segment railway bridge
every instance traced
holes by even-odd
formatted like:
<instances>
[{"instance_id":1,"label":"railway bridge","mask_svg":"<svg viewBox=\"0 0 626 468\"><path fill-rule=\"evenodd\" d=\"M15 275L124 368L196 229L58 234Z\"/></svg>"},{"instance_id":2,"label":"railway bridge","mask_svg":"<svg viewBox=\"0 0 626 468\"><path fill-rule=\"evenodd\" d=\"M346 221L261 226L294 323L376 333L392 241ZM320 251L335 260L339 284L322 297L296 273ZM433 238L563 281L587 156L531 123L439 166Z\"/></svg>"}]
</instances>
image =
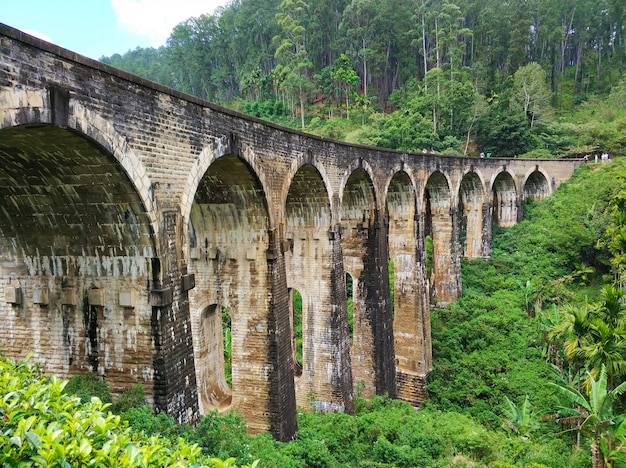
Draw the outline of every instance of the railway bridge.
<instances>
[{"instance_id":1,"label":"railway bridge","mask_svg":"<svg viewBox=\"0 0 626 468\"><path fill-rule=\"evenodd\" d=\"M424 382L431 367L430 304L454 301L461 295L460 258L489 256L492 225L511 226L520 220L524 199L546 197L573 174L580 161L560 160L480 159L408 153L347 144L283 128L215 105L136 77L0 24L0 352L5 358L20 359L31 353L47 372L64 378L89 371L106 379L118 394L135 383L143 383L152 404L183 422L193 422L209 410L234 408L242 413L251 432L268 431L283 441L297 433L296 407L315 408L327 411L353 411L355 387L361 386L365 396L385 393L417 405L424 397ZM426 238L433 239L427 265ZM232 371L225 372L225 353Z\"/></svg>"}]
</instances>

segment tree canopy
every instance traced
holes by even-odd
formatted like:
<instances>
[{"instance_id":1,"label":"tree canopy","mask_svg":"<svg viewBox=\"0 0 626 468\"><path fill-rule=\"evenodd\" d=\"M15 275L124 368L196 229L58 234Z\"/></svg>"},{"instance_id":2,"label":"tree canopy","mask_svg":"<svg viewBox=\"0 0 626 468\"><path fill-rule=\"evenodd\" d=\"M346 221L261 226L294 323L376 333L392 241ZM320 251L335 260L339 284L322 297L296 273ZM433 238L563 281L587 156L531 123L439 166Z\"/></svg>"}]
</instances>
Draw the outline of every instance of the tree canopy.
<instances>
[{"instance_id":1,"label":"tree canopy","mask_svg":"<svg viewBox=\"0 0 626 468\"><path fill-rule=\"evenodd\" d=\"M306 128L312 119L356 118L360 125L369 127L356 143L400 144L394 147L419 151L424 139L436 150L477 155L481 149L504 157L542 149L544 156L578 156L601 148L613 152L625 145L615 134L608 139L596 130L566 128L565 133L579 132L576 142L564 142L555 114L568 113L586 103L598 110L596 99L611 97L610 106L624 109L624 73L626 69L626 3L614 0L530 0L522 2L503 2L499 0L398 0L390 2L367 0L235 0L211 15L207 14L181 22L173 30L165 46L158 49L136 49L122 56L102 57L102 61L185 92L281 123ZM370 120L371 113L400 111L432 128L414 131L418 136L396 137L393 123L378 125L382 119ZM279 101L286 112L259 113L249 109L272 106ZM511 132L515 136L506 141L501 138Z\"/></svg>"}]
</instances>

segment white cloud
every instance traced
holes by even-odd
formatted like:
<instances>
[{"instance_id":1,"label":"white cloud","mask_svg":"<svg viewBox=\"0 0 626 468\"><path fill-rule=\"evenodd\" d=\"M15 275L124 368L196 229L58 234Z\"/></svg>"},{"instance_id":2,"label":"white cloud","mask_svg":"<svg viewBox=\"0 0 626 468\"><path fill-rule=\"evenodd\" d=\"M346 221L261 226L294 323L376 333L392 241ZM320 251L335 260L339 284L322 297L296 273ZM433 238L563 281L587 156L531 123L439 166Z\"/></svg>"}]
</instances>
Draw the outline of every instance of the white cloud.
<instances>
[{"instance_id":1,"label":"white cloud","mask_svg":"<svg viewBox=\"0 0 626 468\"><path fill-rule=\"evenodd\" d=\"M196 17L202 14L212 14L217 7L226 4L229 0L111 0L112 7L117 15L118 23L122 28L137 35L147 37L150 41L152 47L158 47L164 44L174 27L181 22L191 17Z\"/></svg>"},{"instance_id":2,"label":"white cloud","mask_svg":"<svg viewBox=\"0 0 626 468\"><path fill-rule=\"evenodd\" d=\"M53 42L51 38L47 35L34 30L26 29L23 32L27 34L35 37L48 42Z\"/></svg>"}]
</instances>

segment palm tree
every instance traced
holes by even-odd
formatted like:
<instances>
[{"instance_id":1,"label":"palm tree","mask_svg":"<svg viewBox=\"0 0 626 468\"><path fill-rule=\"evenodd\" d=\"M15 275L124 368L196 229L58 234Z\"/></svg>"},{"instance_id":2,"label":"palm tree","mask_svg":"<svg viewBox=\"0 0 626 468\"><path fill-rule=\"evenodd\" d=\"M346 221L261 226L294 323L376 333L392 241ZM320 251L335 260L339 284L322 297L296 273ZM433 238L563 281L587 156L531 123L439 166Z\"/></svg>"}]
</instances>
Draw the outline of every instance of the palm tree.
<instances>
[{"instance_id":1,"label":"palm tree","mask_svg":"<svg viewBox=\"0 0 626 468\"><path fill-rule=\"evenodd\" d=\"M588 363L589 376L597 379L603 366L606 368L609 388L613 387L616 378L626 373L626 332L620 328L612 328L600 318L592 321L589 331L589 341L580 349L581 355L585 357ZM587 390L589 387L589 378L585 383Z\"/></svg>"},{"instance_id":2,"label":"palm tree","mask_svg":"<svg viewBox=\"0 0 626 468\"><path fill-rule=\"evenodd\" d=\"M549 336L550 340L562 341L566 357L570 365L575 372L584 367L585 361L585 357L582 349L588 345L588 340L593 309L589 304L585 303L582 307L575 307L569 304L561 307L560 312L561 317L560 322L555 324Z\"/></svg>"},{"instance_id":3,"label":"palm tree","mask_svg":"<svg viewBox=\"0 0 626 468\"><path fill-rule=\"evenodd\" d=\"M598 380L589 374L590 390L587 395L583 394L575 386L558 383L551 383L557 393L567 400L568 406L559 407L560 422L568 424L573 422L576 426L571 430L575 430L591 438L592 468L604 468L608 466L613 466L612 457L616 449L616 442L619 432L615 431L615 427L621 431L626 414L614 415L613 403L626 389L626 381L609 391L607 387L607 376L606 367L602 365Z\"/></svg>"},{"instance_id":4,"label":"palm tree","mask_svg":"<svg viewBox=\"0 0 626 468\"><path fill-rule=\"evenodd\" d=\"M626 307L624 304L624 292L610 284L603 285L601 292L601 299L602 301L600 311L603 315L604 321L612 328L617 328L626 329Z\"/></svg>"},{"instance_id":5,"label":"palm tree","mask_svg":"<svg viewBox=\"0 0 626 468\"><path fill-rule=\"evenodd\" d=\"M626 373L626 308L623 303L623 292L610 285L604 285L601 294L601 302L594 304L585 304L580 307L568 305L562 307L560 312L561 318L560 322L554 325L549 335L550 340L563 341L565 354L570 365L575 371L585 368L589 370L585 385L588 391L590 387L589 377L598 378L601 369L604 364L608 376L609 388L613 388L615 380Z\"/></svg>"}]
</instances>

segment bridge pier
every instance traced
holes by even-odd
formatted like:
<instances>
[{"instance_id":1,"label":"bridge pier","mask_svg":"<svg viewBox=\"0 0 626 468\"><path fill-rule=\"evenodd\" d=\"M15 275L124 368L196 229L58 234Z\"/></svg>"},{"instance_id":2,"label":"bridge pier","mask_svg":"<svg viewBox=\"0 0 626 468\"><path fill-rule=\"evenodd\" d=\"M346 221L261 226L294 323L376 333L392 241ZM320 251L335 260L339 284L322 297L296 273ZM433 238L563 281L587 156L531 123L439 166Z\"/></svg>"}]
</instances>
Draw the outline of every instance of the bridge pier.
<instances>
[{"instance_id":1,"label":"bridge pier","mask_svg":"<svg viewBox=\"0 0 626 468\"><path fill-rule=\"evenodd\" d=\"M448 183L444 176L436 171L429 179L425 187L422 217L426 234L432 237L432 270L430 286L430 292L432 300L443 305L457 300L461 293L459 243L458 222L457 218L458 210L452 207L451 196Z\"/></svg>"},{"instance_id":2,"label":"bridge pier","mask_svg":"<svg viewBox=\"0 0 626 468\"><path fill-rule=\"evenodd\" d=\"M393 270L394 291L393 298L394 319L393 323L397 393L397 397L418 407L425 397L425 382L432 363L430 336L430 309L426 268L425 231L418 217L416 198L410 179L406 173L400 172L394 176L389 187L387 198L389 259L391 259L390 266Z\"/></svg>"},{"instance_id":3,"label":"bridge pier","mask_svg":"<svg viewBox=\"0 0 626 468\"><path fill-rule=\"evenodd\" d=\"M194 285L194 277L188 275L182 259L182 231L180 214L175 211L164 211L160 241L163 262L155 258L152 265L153 280L152 299L152 332L155 345L154 364L154 396L155 408L176 418L179 423L196 423L199 417L192 333L191 328L188 292Z\"/></svg>"},{"instance_id":4,"label":"bridge pier","mask_svg":"<svg viewBox=\"0 0 626 468\"><path fill-rule=\"evenodd\" d=\"M382 215L376 207L374 192L371 181L363 169L353 172L346 185L341 204L341 239L346 275L352 282L353 326L351 353L352 372L355 388L361 388L361 395L366 398L376 394L387 394L394 398L396 394L392 313L390 301L387 236L387 227L382 221Z\"/></svg>"}]
</instances>

